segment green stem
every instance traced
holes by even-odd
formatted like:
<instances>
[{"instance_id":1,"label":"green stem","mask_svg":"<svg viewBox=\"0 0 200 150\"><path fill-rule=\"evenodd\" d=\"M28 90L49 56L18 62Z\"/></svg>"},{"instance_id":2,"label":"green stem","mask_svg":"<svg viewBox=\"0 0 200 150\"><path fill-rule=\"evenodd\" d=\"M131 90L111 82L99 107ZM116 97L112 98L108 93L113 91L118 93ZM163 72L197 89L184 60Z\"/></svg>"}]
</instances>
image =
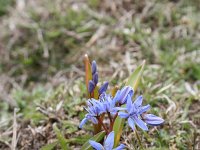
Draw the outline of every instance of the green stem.
<instances>
[{"instance_id":1,"label":"green stem","mask_svg":"<svg viewBox=\"0 0 200 150\"><path fill-rule=\"evenodd\" d=\"M114 123L118 115L118 112L117 112L113 119L113 121Z\"/></svg>"},{"instance_id":2,"label":"green stem","mask_svg":"<svg viewBox=\"0 0 200 150\"><path fill-rule=\"evenodd\" d=\"M138 139L141 149L144 150L144 148L141 141L140 137L135 127L135 132L137 140Z\"/></svg>"}]
</instances>

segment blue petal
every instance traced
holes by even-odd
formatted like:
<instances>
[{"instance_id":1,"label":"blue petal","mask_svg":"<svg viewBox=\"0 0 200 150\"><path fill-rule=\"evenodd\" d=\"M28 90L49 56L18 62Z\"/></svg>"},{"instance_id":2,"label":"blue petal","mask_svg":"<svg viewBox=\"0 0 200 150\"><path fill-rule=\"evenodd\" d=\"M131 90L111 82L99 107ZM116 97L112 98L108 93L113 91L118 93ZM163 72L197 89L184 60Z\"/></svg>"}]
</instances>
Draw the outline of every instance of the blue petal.
<instances>
[{"instance_id":1,"label":"blue petal","mask_svg":"<svg viewBox=\"0 0 200 150\"><path fill-rule=\"evenodd\" d=\"M105 112L106 112L106 108L105 104L101 103L99 106L99 115Z\"/></svg>"},{"instance_id":2,"label":"blue petal","mask_svg":"<svg viewBox=\"0 0 200 150\"><path fill-rule=\"evenodd\" d=\"M127 113L132 114L137 113L137 109L135 105L132 105L132 107L130 111Z\"/></svg>"},{"instance_id":3,"label":"blue petal","mask_svg":"<svg viewBox=\"0 0 200 150\"><path fill-rule=\"evenodd\" d=\"M87 118L84 118L81 122L79 126L79 128L82 128L83 126L88 120Z\"/></svg>"},{"instance_id":4,"label":"blue petal","mask_svg":"<svg viewBox=\"0 0 200 150\"><path fill-rule=\"evenodd\" d=\"M98 73L96 72L93 76L93 80L95 84L95 86L98 82Z\"/></svg>"},{"instance_id":5,"label":"blue petal","mask_svg":"<svg viewBox=\"0 0 200 150\"><path fill-rule=\"evenodd\" d=\"M145 122L150 125L154 125L154 126L162 124L164 121L163 119L159 117L152 114L145 114L144 117Z\"/></svg>"},{"instance_id":6,"label":"blue petal","mask_svg":"<svg viewBox=\"0 0 200 150\"><path fill-rule=\"evenodd\" d=\"M132 106L132 101L130 95L128 95L127 103L126 107L128 112L131 112Z\"/></svg>"},{"instance_id":7,"label":"blue petal","mask_svg":"<svg viewBox=\"0 0 200 150\"><path fill-rule=\"evenodd\" d=\"M113 100L112 99L110 103L112 108L115 107L116 102Z\"/></svg>"},{"instance_id":8,"label":"blue petal","mask_svg":"<svg viewBox=\"0 0 200 150\"><path fill-rule=\"evenodd\" d=\"M110 112L112 116L116 115L117 111L114 109L113 108Z\"/></svg>"},{"instance_id":9,"label":"blue petal","mask_svg":"<svg viewBox=\"0 0 200 150\"><path fill-rule=\"evenodd\" d=\"M98 121L95 117L90 114L86 114L86 118L89 120L91 120L93 124L97 124L98 122Z\"/></svg>"},{"instance_id":10,"label":"blue petal","mask_svg":"<svg viewBox=\"0 0 200 150\"><path fill-rule=\"evenodd\" d=\"M99 95L100 95L107 90L109 82L108 84L107 80L100 88L98 91Z\"/></svg>"},{"instance_id":11,"label":"blue petal","mask_svg":"<svg viewBox=\"0 0 200 150\"><path fill-rule=\"evenodd\" d=\"M91 107L92 105L90 101L91 100L87 100L86 102L88 107ZM86 107L85 109L88 111Z\"/></svg>"},{"instance_id":12,"label":"blue petal","mask_svg":"<svg viewBox=\"0 0 200 150\"><path fill-rule=\"evenodd\" d=\"M98 124L98 120L94 117L91 117L91 120L93 124Z\"/></svg>"},{"instance_id":13,"label":"blue petal","mask_svg":"<svg viewBox=\"0 0 200 150\"><path fill-rule=\"evenodd\" d=\"M103 146L101 144L91 140L89 140L90 145L97 150L104 150Z\"/></svg>"},{"instance_id":14,"label":"blue petal","mask_svg":"<svg viewBox=\"0 0 200 150\"><path fill-rule=\"evenodd\" d=\"M97 72L97 68L96 61L94 59L92 62L92 75L93 75Z\"/></svg>"},{"instance_id":15,"label":"blue petal","mask_svg":"<svg viewBox=\"0 0 200 150\"><path fill-rule=\"evenodd\" d=\"M126 147L125 146L124 144L120 144L119 146L112 150L122 150Z\"/></svg>"},{"instance_id":16,"label":"blue petal","mask_svg":"<svg viewBox=\"0 0 200 150\"><path fill-rule=\"evenodd\" d=\"M119 91L118 89L117 93L116 93L114 98L113 99L116 103L119 102L120 98L119 100L121 93L120 89Z\"/></svg>"},{"instance_id":17,"label":"blue petal","mask_svg":"<svg viewBox=\"0 0 200 150\"><path fill-rule=\"evenodd\" d=\"M101 108L99 106L95 108L97 116L98 114L99 116L102 112Z\"/></svg>"},{"instance_id":18,"label":"blue petal","mask_svg":"<svg viewBox=\"0 0 200 150\"><path fill-rule=\"evenodd\" d=\"M128 122L129 126L133 129L131 130L135 130L135 124L133 119L129 117L128 120Z\"/></svg>"},{"instance_id":19,"label":"blue petal","mask_svg":"<svg viewBox=\"0 0 200 150\"><path fill-rule=\"evenodd\" d=\"M145 122L144 122L140 119L137 117L135 117L133 118L135 122L137 125L138 126L143 130L146 131L148 130L148 128L145 124Z\"/></svg>"},{"instance_id":20,"label":"blue petal","mask_svg":"<svg viewBox=\"0 0 200 150\"><path fill-rule=\"evenodd\" d=\"M142 105L143 98L142 95L140 96L138 96L135 101L134 104L138 107Z\"/></svg>"},{"instance_id":21,"label":"blue petal","mask_svg":"<svg viewBox=\"0 0 200 150\"><path fill-rule=\"evenodd\" d=\"M124 112L119 112L118 115L119 116L122 118L126 118L130 115Z\"/></svg>"},{"instance_id":22,"label":"blue petal","mask_svg":"<svg viewBox=\"0 0 200 150\"><path fill-rule=\"evenodd\" d=\"M104 143L104 146L105 150L112 150L112 149L114 145L114 131L110 132L106 139Z\"/></svg>"},{"instance_id":23,"label":"blue petal","mask_svg":"<svg viewBox=\"0 0 200 150\"><path fill-rule=\"evenodd\" d=\"M139 112L137 113L141 114L149 110L150 109L150 105L148 103L148 105L140 107L139 110Z\"/></svg>"},{"instance_id":24,"label":"blue petal","mask_svg":"<svg viewBox=\"0 0 200 150\"><path fill-rule=\"evenodd\" d=\"M88 85L88 89L90 93L93 92L93 91L95 87L95 83L91 80L90 80Z\"/></svg>"},{"instance_id":25,"label":"blue petal","mask_svg":"<svg viewBox=\"0 0 200 150\"><path fill-rule=\"evenodd\" d=\"M124 86L126 87L122 88L120 97L119 97L121 105L122 104L126 103L127 99L127 97L130 93L131 98L132 97L134 93L133 89L129 86Z\"/></svg>"},{"instance_id":26,"label":"blue petal","mask_svg":"<svg viewBox=\"0 0 200 150\"><path fill-rule=\"evenodd\" d=\"M127 108L121 107L115 107L114 109L117 111L123 110L127 110Z\"/></svg>"}]
</instances>

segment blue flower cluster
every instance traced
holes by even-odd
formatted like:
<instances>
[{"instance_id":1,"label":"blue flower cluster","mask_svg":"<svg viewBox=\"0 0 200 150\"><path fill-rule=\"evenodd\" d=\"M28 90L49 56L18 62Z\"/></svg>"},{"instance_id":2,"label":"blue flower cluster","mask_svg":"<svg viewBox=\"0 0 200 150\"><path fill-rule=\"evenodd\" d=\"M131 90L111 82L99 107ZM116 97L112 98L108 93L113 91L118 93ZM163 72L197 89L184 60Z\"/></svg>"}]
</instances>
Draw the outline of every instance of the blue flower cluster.
<instances>
[{"instance_id":1,"label":"blue flower cluster","mask_svg":"<svg viewBox=\"0 0 200 150\"><path fill-rule=\"evenodd\" d=\"M100 115L105 113L109 113L113 116L117 115L122 118L126 118L128 120L128 124L134 131L136 125L142 129L143 130L147 131L148 129L147 125L152 125L154 126L162 124L164 121L163 119L152 114L146 114L146 110L147 112L150 108L150 105L148 105L142 106L143 97L141 96L137 97L135 101L133 102L132 103L132 98L134 94L134 93L133 89L129 86L125 86L120 91L119 89L114 97L110 95L105 93L105 92L100 95L99 100L93 99L93 98L88 100L87 103L87 108L85 108L88 113L87 113L85 117L81 122L79 126L81 129L85 123L89 120L94 124L98 124L99 122ZM126 107L122 107L125 105L126 103Z\"/></svg>"},{"instance_id":2,"label":"blue flower cluster","mask_svg":"<svg viewBox=\"0 0 200 150\"><path fill-rule=\"evenodd\" d=\"M89 93L92 93L94 90L98 82L98 74L96 61L92 61L92 66L91 64L92 72L92 80L89 81L88 88ZM100 95L107 90L108 86L108 82L106 81L99 89L98 91L99 95Z\"/></svg>"}]
</instances>

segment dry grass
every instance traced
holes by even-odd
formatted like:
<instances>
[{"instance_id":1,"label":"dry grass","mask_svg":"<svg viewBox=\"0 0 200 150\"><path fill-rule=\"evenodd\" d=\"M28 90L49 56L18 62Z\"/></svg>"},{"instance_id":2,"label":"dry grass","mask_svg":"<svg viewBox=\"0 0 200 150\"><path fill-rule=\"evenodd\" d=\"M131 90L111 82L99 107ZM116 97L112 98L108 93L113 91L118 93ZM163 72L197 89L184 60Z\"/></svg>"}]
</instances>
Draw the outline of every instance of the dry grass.
<instances>
[{"instance_id":1,"label":"dry grass","mask_svg":"<svg viewBox=\"0 0 200 150\"><path fill-rule=\"evenodd\" d=\"M59 128L66 139L68 148L77 149L90 137L85 135L85 130L80 131L76 127L83 116L82 107L84 105L85 97L84 75L82 59L83 54L87 53L90 57L98 62L101 81L110 80L110 87L121 82L145 59L147 64L140 87L136 94L143 93L146 102L152 105L152 112L166 119L164 126L153 128L147 133L140 133L144 146L148 149L200 149L200 136L199 128L200 124L199 107L200 101L200 42L199 0L193 0L189 1L185 0L157 1L159 0L109 1L90 0L72 1L56 0L52 2L45 0L31 0L27 1L21 0L9 1L2 10L0 6L0 58L0 102L0 149L8 149L12 141L13 132L13 124L11 119L15 106L21 109L16 116L18 125L16 142L18 149L37 149L48 143L56 142L57 138L52 126L53 123L57 123ZM136 140L131 131L127 128L122 138L129 149L139 149ZM87 125L88 135L91 135L91 127ZM62 106L58 112L60 100L64 102Z\"/></svg>"}]
</instances>

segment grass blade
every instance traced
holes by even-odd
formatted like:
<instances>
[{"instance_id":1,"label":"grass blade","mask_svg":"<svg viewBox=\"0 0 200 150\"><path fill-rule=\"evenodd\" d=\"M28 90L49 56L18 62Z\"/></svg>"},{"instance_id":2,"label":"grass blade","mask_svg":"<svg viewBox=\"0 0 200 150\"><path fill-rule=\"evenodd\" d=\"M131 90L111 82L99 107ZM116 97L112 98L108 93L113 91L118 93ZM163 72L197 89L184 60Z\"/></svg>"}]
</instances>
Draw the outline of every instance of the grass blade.
<instances>
[{"instance_id":1,"label":"grass blade","mask_svg":"<svg viewBox=\"0 0 200 150\"><path fill-rule=\"evenodd\" d=\"M129 78L126 84L126 85L131 86L134 90L135 92L137 88L140 81L140 79L142 75L144 69L145 63L145 61L143 61L143 63L137 68L136 68Z\"/></svg>"},{"instance_id":2,"label":"grass blade","mask_svg":"<svg viewBox=\"0 0 200 150\"><path fill-rule=\"evenodd\" d=\"M106 133L103 131L100 132L90 139L91 140L95 140L93 141L99 142L103 139ZM82 146L81 150L93 150L93 149L89 143L88 141Z\"/></svg>"},{"instance_id":3,"label":"grass blade","mask_svg":"<svg viewBox=\"0 0 200 150\"><path fill-rule=\"evenodd\" d=\"M55 132L58 139L58 143L59 142L62 149L63 150L68 150L67 146L67 142L65 138L57 127L55 123L53 126L54 133Z\"/></svg>"},{"instance_id":4,"label":"grass blade","mask_svg":"<svg viewBox=\"0 0 200 150\"><path fill-rule=\"evenodd\" d=\"M56 142L50 143L42 147L40 150L50 150L54 149L54 148L57 144L57 140Z\"/></svg>"}]
</instances>

